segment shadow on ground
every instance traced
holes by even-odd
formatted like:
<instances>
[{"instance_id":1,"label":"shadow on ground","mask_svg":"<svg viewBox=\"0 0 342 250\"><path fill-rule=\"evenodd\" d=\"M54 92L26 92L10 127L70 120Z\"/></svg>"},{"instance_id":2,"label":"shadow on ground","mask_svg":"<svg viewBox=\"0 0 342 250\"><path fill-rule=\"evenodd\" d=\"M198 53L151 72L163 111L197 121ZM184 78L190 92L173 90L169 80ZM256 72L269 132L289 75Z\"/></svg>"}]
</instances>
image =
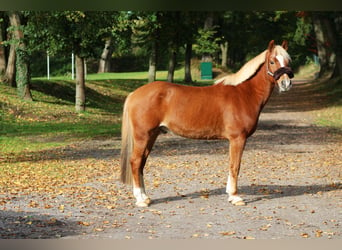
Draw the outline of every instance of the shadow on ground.
<instances>
[{"instance_id":1,"label":"shadow on ground","mask_svg":"<svg viewBox=\"0 0 342 250\"><path fill-rule=\"evenodd\" d=\"M246 195L244 198L247 203L253 203L260 200L265 199L275 199L294 196L300 196L306 194L314 194L321 193L338 190L342 190L342 183L334 183L336 184L322 185L312 185L308 186L294 185L288 185L284 186L280 185L263 185L243 186L239 187L240 193ZM153 199L152 207L155 204L172 202L182 200L193 199L197 199L203 197L203 192L199 191L196 192L174 196L170 196L157 199ZM212 196L227 195L225 188L220 188L218 189L214 189L209 191L209 197Z\"/></svg>"},{"instance_id":2,"label":"shadow on ground","mask_svg":"<svg viewBox=\"0 0 342 250\"><path fill-rule=\"evenodd\" d=\"M78 235L80 230L79 227L75 221L68 221L66 220L62 221L51 216L27 212L4 211L0 211L0 239L51 239L74 235Z\"/></svg>"}]
</instances>

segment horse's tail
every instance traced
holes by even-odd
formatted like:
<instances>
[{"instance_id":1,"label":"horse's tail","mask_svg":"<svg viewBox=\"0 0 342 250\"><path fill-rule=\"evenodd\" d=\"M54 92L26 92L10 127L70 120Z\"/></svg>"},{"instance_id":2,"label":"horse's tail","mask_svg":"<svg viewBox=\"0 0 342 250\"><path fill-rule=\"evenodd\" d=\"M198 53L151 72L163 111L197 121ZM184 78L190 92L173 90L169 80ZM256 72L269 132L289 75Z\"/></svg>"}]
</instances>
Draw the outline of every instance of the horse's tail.
<instances>
[{"instance_id":1,"label":"horse's tail","mask_svg":"<svg viewBox=\"0 0 342 250\"><path fill-rule=\"evenodd\" d=\"M124 105L122 123L122 136L121 141L122 139L121 150L121 180L124 184L128 184L132 185L133 181L132 180L132 171L130 162L130 158L132 153L133 147L133 129L129 115L128 107L128 103L129 97L127 97L127 98Z\"/></svg>"}]
</instances>

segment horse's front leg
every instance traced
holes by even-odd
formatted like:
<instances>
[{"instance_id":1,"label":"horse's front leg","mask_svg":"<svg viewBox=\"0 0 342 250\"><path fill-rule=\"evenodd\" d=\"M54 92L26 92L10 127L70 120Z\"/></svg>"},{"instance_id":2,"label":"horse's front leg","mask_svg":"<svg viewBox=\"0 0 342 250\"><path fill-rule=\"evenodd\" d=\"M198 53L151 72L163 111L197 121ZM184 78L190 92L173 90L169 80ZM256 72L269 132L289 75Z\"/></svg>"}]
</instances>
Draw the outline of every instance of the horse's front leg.
<instances>
[{"instance_id":1,"label":"horse's front leg","mask_svg":"<svg viewBox=\"0 0 342 250\"><path fill-rule=\"evenodd\" d=\"M135 156L134 153L131 162L132 166L133 184L133 192L134 196L136 199L136 206L141 207L147 207L151 202L150 198L146 195L145 187L144 183L143 174L143 164L144 166L146 160L141 156Z\"/></svg>"},{"instance_id":2,"label":"horse's front leg","mask_svg":"<svg viewBox=\"0 0 342 250\"><path fill-rule=\"evenodd\" d=\"M131 158L131 162L133 181L133 192L134 196L136 199L136 206L141 207L147 207L150 203L151 202L150 198L146 195L143 175L143 171L146 161L147 157L146 152L145 141L143 141L135 140L135 142L133 152Z\"/></svg>"},{"instance_id":3,"label":"horse's front leg","mask_svg":"<svg viewBox=\"0 0 342 250\"><path fill-rule=\"evenodd\" d=\"M232 203L234 205L239 205L237 206L245 205L245 203L242 198L238 196L237 182L239 173L241 160L246 141L246 138L243 136L241 136L230 140L229 157L230 157L229 162L229 173L227 182L226 191L228 194L228 201Z\"/></svg>"},{"instance_id":4,"label":"horse's front leg","mask_svg":"<svg viewBox=\"0 0 342 250\"><path fill-rule=\"evenodd\" d=\"M151 200L146 194L143 173L144 168L147 159L152 149L154 143L156 139L159 134L159 130L158 129L147 135L135 136L134 145L131 161L133 180L133 193L136 200L136 206L141 207L145 207L150 206Z\"/></svg>"}]
</instances>

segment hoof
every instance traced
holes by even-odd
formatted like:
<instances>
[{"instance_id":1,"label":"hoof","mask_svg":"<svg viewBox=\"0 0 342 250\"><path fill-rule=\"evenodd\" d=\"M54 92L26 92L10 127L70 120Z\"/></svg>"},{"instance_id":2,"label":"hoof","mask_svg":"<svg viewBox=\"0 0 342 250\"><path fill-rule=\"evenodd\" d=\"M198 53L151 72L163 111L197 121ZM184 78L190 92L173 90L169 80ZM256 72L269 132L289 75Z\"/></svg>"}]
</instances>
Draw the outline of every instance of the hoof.
<instances>
[{"instance_id":1,"label":"hoof","mask_svg":"<svg viewBox=\"0 0 342 250\"><path fill-rule=\"evenodd\" d=\"M152 199L148 198L144 201L147 205L150 205L152 201L150 200Z\"/></svg>"},{"instance_id":2,"label":"hoof","mask_svg":"<svg viewBox=\"0 0 342 250\"><path fill-rule=\"evenodd\" d=\"M148 207L150 205L151 201L151 199L147 198L149 199L143 200L145 201L140 201L136 202L136 206L139 207Z\"/></svg>"},{"instance_id":3,"label":"hoof","mask_svg":"<svg viewBox=\"0 0 342 250\"><path fill-rule=\"evenodd\" d=\"M246 204L243 200L243 199L238 196L230 196L228 199L228 201L232 203L232 205L239 206L245 206Z\"/></svg>"},{"instance_id":4,"label":"hoof","mask_svg":"<svg viewBox=\"0 0 342 250\"><path fill-rule=\"evenodd\" d=\"M247 204L243 201L238 201L234 203L231 203L236 206L244 206Z\"/></svg>"}]
</instances>

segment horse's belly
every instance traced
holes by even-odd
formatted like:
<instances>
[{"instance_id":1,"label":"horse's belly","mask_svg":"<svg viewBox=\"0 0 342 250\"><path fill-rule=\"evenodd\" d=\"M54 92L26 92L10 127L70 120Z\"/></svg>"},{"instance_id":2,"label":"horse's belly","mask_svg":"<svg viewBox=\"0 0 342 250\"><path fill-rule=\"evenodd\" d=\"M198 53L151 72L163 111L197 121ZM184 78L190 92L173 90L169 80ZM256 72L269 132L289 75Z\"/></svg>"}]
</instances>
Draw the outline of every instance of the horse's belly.
<instances>
[{"instance_id":1,"label":"horse's belly","mask_svg":"<svg viewBox=\"0 0 342 250\"><path fill-rule=\"evenodd\" d=\"M203 127L199 128L195 126L184 126L184 124L172 124L174 123L166 124L165 123L160 125L163 129L165 132L165 128L175 134L186 138L195 139L222 139L224 138L215 128L211 127Z\"/></svg>"}]
</instances>

